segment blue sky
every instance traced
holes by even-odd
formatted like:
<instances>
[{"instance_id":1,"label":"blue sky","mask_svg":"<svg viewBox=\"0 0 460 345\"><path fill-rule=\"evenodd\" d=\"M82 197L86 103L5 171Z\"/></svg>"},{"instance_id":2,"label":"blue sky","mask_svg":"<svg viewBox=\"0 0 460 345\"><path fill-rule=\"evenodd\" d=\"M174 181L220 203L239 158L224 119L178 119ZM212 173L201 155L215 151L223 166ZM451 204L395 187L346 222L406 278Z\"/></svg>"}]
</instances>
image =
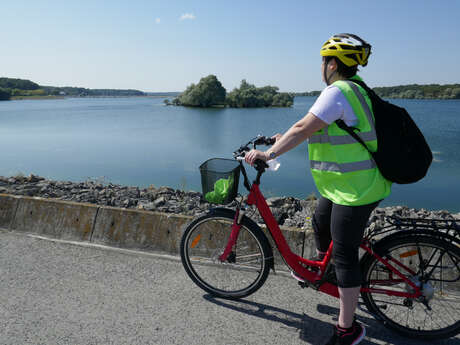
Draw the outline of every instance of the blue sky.
<instances>
[{"instance_id":1,"label":"blue sky","mask_svg":"<svg viewBox=\"0 0 460 345\"><path fill-rule=\"evenodd\" d=\"M258 86L275 85L282 91L302 91L319 90L324 87L320 74L320 46L334 33L347 32L356 33L373 45L373 51L369 65L360 73L370 86L385 86L416 83L460 83L460 0L416 1L334 1L287 0L283 1L234 0L144 1L139 0L85 1L33 1L16 0L2 2L0 9L0 27L2 34L2 53L0 57L0 76L30 79L42 85L73 86L92 88L132 88L147 91L181 91L204 76L214 73L228 91L239 85L242 78Z\"/></svg>"}]
</instances>

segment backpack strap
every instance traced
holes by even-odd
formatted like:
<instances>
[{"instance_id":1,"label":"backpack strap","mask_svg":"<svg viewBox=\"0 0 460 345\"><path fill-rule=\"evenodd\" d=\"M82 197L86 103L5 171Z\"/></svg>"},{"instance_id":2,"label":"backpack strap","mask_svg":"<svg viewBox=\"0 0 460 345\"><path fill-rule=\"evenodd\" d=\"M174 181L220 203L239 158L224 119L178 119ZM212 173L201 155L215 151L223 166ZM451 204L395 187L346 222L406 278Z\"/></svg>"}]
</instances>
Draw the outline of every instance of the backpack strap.
<instances>
[{"instance_id":1,"label":"backpack strap","mask_svg":"<svg viewBox=\"0 0 460 345\"><path fill-rule=\"evenodd\" d=\"M375 161L374 152L370 151L365 142L357 134L355 131L356 130L360 131L357 128L349 126L341 119L335 121L338 127L345 131L364 147L371 155ZM365 111L371 113L371 111L367 103L355 84L353 83L356 81L346 80L344 81L349 84L353 91L357 97L361 105ZM363 87L367 91L369 89L364 82L358 82L359 85Z\"/></svg>"},{"instance_id":2,"label":"backpack strap","mask_svg":"<svg viewBox=\"0 0 460 345\"><path fill-rule=\"evenodd\" d=\"M360 131L357 128L348 126L344 121L340 119L335 121L338 127L345 131L350 135L357 141L367 149L367 147L363 140L356 134L355 130L356 130Z\"/></svg>"}]
</instances>

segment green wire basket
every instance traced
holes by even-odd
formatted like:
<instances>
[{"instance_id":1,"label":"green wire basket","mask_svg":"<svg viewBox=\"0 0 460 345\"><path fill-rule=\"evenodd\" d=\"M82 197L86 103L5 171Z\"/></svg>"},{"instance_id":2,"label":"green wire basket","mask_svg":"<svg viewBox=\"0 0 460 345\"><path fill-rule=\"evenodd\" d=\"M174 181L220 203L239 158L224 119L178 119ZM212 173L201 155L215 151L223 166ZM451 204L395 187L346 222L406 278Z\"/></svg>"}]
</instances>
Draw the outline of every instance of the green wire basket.
<instances>
[{"instance_id":1,"label":"green wire basket","mask_svg":"<svg viewBox=\"0 0 460 345\"><path fill-rule=\"evenodd\" d=\"M227 204L234 200L238 193L239 178L240 172L240 165L238 161L229 159L217 158L212 158L203 163L199 168L200 169L203 195L208 202L216 204Z\"/></svg>"}]
</instances>

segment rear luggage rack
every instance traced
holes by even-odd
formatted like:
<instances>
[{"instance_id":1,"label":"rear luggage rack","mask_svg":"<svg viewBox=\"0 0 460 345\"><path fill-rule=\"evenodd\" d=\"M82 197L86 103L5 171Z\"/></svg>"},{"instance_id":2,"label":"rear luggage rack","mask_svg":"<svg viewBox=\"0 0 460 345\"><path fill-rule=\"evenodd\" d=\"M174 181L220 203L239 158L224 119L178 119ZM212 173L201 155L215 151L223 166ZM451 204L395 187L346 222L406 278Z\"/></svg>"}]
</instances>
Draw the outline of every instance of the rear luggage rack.
<instances>
[{"instance_id":1,"label":"rear luggage rack","mask_svg":"<svg viewBox=\"0 0 460 345\"><path fill-rule=\"evenodd\" d=\"M422 232L431 231L443 233L453 237L460 242L460 220L454 219L441 219L419 218L411 218L395 216L385 216L385 225L380 227L378 226L372 229L368 229L366 237L369 239L377 235L381 235L388 232L405 231L420 231Z\"/></svg>"}]
</instances>

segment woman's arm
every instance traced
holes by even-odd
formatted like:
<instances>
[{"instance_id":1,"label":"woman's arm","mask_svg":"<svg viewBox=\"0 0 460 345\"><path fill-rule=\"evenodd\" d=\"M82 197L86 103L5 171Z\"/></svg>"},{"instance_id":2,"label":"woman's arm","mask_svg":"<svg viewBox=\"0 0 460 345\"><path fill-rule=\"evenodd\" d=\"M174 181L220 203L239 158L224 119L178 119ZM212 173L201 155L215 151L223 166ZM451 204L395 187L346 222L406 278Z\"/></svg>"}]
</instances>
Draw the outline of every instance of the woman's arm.
<instances>
[{"instance_id":1,"label":"woman's arm","mask_svg":"<svg viewBox=\"0 0 460 345\"><path fill-rule=\"evenodd\" d=\"M294 124L285 134L281 136L271 148L264 152L257 150L251 150L245 157L245 161L250 164L253 165L256 159L260 159L266 161L270 159L269 154L273 152L278 156L292 149L307 139L314 133L328 125L328 124L314 115L313 113L309 112L306 116Z\"/></svg>"}]
</instances>

